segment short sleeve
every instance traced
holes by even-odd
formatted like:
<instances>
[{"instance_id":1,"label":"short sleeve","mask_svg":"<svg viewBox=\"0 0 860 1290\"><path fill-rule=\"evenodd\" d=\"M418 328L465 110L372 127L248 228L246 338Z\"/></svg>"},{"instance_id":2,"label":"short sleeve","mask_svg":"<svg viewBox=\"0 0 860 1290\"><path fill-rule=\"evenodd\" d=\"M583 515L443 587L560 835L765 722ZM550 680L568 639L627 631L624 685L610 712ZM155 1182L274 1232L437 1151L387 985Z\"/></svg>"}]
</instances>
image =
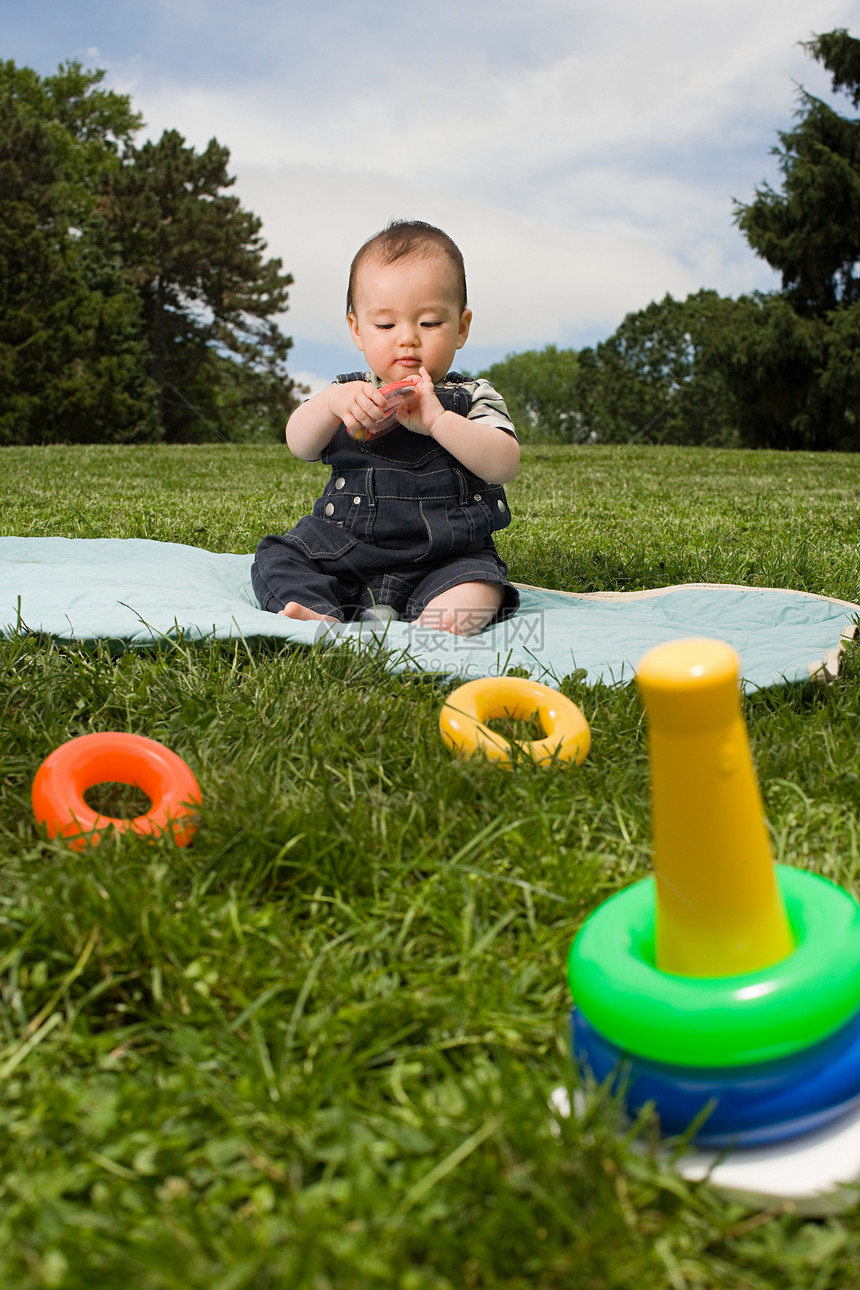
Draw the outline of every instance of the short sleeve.
<instances>
[{"instance_id":1,"label":"short sleeve","mask_svg":"<svg viewBox=\"0 0 860 1290\"><path fill-rule=\"evenodd\" d=\"M481 377L465 383L471 394L471 405L466 419L482 420L494 425L516 438L515 429L502 397L488 381Z\"/></svg>"}]
</instances>

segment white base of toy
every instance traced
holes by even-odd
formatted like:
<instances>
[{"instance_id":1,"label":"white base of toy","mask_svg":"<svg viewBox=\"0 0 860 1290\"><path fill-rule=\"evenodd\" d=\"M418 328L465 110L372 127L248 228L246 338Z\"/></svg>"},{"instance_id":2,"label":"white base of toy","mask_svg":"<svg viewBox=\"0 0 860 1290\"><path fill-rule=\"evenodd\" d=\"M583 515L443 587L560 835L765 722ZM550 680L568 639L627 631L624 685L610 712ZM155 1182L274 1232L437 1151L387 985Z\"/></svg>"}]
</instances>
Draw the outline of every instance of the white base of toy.
<instances>
[{"instance_id":1,"label":"white base of toy","mask_svg":"<svg viewBox=\"0 0 860 1290\"><path fill-rule=\"evenodd\" d=\"M688 1181L707 1181L726 1197L757 1207L784 1204L802 1215L817 1216L840 1213L856 1204L860 1198L860 1109L856 1109L819 1131L785 1142L753 1148L740 1148L730 1153L692 1148L674 1160L674 1167ZM569 1118L571 1110L567 1089L557 1087L550 1096L550 1103L561 1118ZM584 1109L584 1097L574 1094L574 1111L580 1115Z\"/></svg>"}]
</instances>

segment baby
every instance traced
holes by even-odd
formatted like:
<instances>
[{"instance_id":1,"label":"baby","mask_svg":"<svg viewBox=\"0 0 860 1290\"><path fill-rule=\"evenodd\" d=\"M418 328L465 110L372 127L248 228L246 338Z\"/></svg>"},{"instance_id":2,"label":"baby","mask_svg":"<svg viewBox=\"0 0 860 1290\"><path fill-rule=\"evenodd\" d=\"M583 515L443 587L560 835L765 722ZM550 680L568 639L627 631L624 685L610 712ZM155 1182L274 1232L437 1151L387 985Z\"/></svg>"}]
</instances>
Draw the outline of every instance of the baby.
<instances>
[{"instance_id":1,"label":"baby","mask_svg":"<svg viewBox=\"0 0 860 1290\"><path fill-rule=\"evenodd\" d=\"M490 535L511 521L502 485L516 476L521 450L502 399L485 380L470 380L448 370L456 352L467 341L472 315L466 304L465 272L461 253L445 232L418 221L393 223L361 247L351 265L346 314L351 334L371 370L340 375L329 388L304 402L289 418L285 435L292 454L307 462L321 460L332 467L332 476L312 512L283 536L267 536L259 545L252 571L254 589L262 608L294 618L335 622L351 618L398 618L461 635L471 635L515 612L520 600ZM374 439L388 408L379 387L412 378L412 398L395 413L399 426Z\"/></svg>"}]
</instances>

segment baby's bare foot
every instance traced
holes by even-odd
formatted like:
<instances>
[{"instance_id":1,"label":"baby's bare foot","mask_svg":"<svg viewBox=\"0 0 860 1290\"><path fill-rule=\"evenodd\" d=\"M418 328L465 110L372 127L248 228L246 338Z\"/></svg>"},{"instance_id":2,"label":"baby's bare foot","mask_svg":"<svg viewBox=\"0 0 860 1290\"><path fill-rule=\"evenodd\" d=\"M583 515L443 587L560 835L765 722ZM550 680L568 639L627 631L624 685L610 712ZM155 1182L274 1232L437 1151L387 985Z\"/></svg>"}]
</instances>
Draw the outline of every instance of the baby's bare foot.
<instances>
[{"instance_id":1,"label":"baby's bare foot","mask_svg":"<svg viewBox=\"0 0 860 1290\"><path fill-rule=\"evenodd\" d=\"M316 612L309 609L296 602L288 602L278 614L294 619L312 621L339 622L340 620L332 616Z\"/></svg>"}]
</instances>

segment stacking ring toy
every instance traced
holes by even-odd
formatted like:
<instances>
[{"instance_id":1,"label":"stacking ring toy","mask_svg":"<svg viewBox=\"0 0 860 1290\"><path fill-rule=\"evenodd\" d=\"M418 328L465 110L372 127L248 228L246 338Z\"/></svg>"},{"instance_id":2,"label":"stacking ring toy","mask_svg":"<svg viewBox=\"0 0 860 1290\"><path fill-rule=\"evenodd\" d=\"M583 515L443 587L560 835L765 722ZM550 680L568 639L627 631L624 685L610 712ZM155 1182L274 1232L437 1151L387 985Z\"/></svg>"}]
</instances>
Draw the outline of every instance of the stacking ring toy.
<instances>
[{"instance_id":1,"label":"stacking ring toy","mask_svg":"<svg viewBox=\"0 0 860 1290\"><path fill-rule=\"evenodd\" d=\"M588 724L580 709L570 700L546 686L528 679L512 677L489 677L475 680L460 686L449 696L440 713L440 730L445 743L460 756L469 757L479 752L508 769L514 759L514 747L530 755L538 765L548 766L554 759L584 761L590 746L590 732ZM535 741L510 742L484 724L488 720L508 717L518 719L538 718L545 737Z\"/></svg>"},{"instance_id":2,"label":"stacking ring toy","mask_svg":"<svg viewBox=\"0 0 860 1290\"><path fill-rule=\"evenodd\" d=\"M821 1128L860 1103L857 1073L860 1066L860 1014L855 1014L848 1024L822 1042L781 1060L732 1068L694 1068L648 1061L623 1052L595 1030L581 1012L574 1009L572 1016L573 1049L578 1062L590 1070L598 1082L615 1079L623 1089L625 1104L634 1114L653 1102L663 1134L682 1134L711 1102L710 1113L694 1134L695 1143L704 1147L752 1146L784 1140Z\"/></svg>"},{"instance_id":3,"label":"stacking ring toy","mask_svg":"<svg viewBox=\"0 0 860 1290\"><path fill-rule=\"evenodd\" d=\"M37 822L46 827L49 837L65 836L76 851L98 843L105 826L152 836L171 830L179 847L189 843L197 827L193 807L200 804L201 796L197 781L187 764L163 744L143 736L119 732L105 732L80 736L61 745L40 766L32 787L32 803ZM134 818L118 818L97 814L86 803L82 794L97 784L109 782L123 783L140 788L151 799L151 810Z\"/></svg>"},{"instance_id":4,"label":"stacking ring toy","mask_svg":"<svg viewBox=\"0 0 860 1290\"><path fill-rule=\"evenodd\" d=\"M611 897L587 919L570 950L568 980L577 1006L606 1038L623 1050L640 1057L676 1065L725 1067L773 1060L794 1053L827 1037L846 1023L860 1005L860 906L846 891L819 875L777 864L775 871L796 948L787 957L756 971L728 976L687 976L659 971L655 965L655 895L653 879L638 882Z\"/></svg>"}]
</instances>

